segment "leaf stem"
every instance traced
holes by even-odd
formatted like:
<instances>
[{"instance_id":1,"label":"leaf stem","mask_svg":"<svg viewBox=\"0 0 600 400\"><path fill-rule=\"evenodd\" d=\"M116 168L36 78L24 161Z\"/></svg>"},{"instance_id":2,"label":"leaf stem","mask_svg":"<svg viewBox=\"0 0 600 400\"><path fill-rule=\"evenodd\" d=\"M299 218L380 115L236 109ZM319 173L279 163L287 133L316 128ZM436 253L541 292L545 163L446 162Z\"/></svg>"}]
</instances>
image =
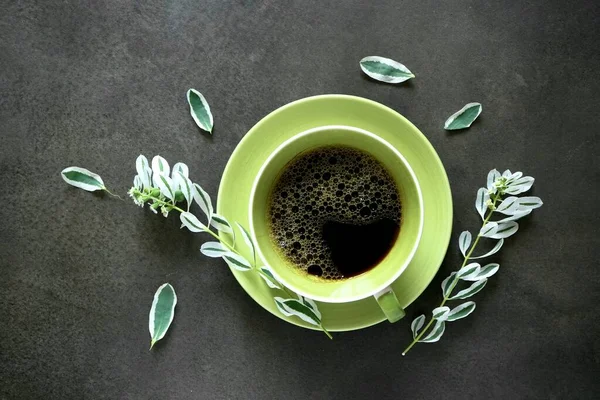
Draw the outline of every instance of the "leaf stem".
<instances>
[{"instance_id":1,"label":"leaf stem","mask_svg":"<svg viewBox=\"0 0 600 400\"><path fill-rule=\"evenodd\" d=\"M436 320L432 317L428 323L413 340L402 353L404 357L429 329L434 322ZM500 192L497 192L494 197L488 213L482 223L482 228L487 223L488 223L494 211L496 202L497 202L500 196ZM479 232L476 238L470 249L466 255L462 264L459 269L464 267L475 249L481 237ZM459 281L459 279L455 279L450 288L447 295L443 299L438 307L441 307L445 305L451 295L452 292Z\"/></svg>"},{"instance_id":2,"label":"leaf stem","mask_svg":"<svg viewBox=\"0 0 600 400\"><path fill-rule=\"evenodd\" d=\"M108 189L105 187L104 186L102 190L106 192L110 195L117 198L122 201L126 201L118 195L114 194Z\"/></svg>"}]
</instances>

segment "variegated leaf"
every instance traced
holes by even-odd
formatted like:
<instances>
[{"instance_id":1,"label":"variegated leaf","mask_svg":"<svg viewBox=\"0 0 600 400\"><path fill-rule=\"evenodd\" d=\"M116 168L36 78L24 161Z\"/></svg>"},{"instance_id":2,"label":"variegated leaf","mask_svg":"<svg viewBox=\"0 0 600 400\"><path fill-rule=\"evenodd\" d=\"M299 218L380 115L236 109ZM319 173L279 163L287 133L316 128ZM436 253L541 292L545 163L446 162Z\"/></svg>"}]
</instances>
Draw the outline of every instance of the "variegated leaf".
<instances>
[{"instance_id":1,"label":"variegated leaf","mask_svg":"<svg viewBox=\"0 0 600 400\"><path fill-rule=\"evenodd\" d=\"M447 322L455 321L464 318L470 314L475 310L476 306L475 302L471 301L468 301L456 307L450 311L447 317Z\"/></svg>"},{"instance_id":2,"label":"variegated leaf","mask_svg":"<svg viewBox=\"0 0 600 400\"><path fill-rule=\"evenodd\" d=\"M483 289L487 282L487 281L486 277L475 282L469 287L466 289L460 291L454 296L450 298L448 300L464 299L468 298L479 292L479 291Z\"/></svg>"},{"instance_id":3,"label":"variegated leaf","mask_svg":"<svg viewBox=\"0 0 600 400\"><path fill-rule=\"evenodd\" d=\"M390 83L400 83L415 77L415 76L407 67L400 63L391 59L377 56L364 57L360 62L360 66L363 72L373 79L383 82Z\"/></svg>"},{"instance_id":4,"label":"variegated leaf","mask_svg":"<svg viewBox=\"0 0 600 400\"><path fill-rule=\"evenodd\" d=\"M480 114L482 110L481 104L476 102L466 104L462 109L461 109L455 113L450 116L445 122L444 129L449 130L453 130L464 129L470 127L471 125Z\"/></svg>"},{"instance_id":5,"label":"variegated leaf","mask_svg":"<svg viewBox=\"0 0 600 400\"><path fill-rule=\"evenodd\" d=\"M212 134L213 124L214 123L213 118L209 104L201 93L194 89L189 89L187 93L187 99L190 106L190 113L198 127Z\"/></svg>"}]
</instances>

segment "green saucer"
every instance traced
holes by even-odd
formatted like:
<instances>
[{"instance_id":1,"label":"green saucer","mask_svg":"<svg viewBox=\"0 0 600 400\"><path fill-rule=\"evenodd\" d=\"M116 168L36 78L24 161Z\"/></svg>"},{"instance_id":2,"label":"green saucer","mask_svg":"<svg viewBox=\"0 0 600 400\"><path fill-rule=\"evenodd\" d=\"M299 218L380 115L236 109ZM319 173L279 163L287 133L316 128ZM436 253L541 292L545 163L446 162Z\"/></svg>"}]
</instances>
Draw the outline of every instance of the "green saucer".
<instances>
[{"instance_id":1,"label":"green saucer","mask_svg":"<svg viewBox=\"0 0 600 400\"><path fill-rule=\"evenodd\" d=\"M391 109L373 101L358 97L343 95L321 95L298 100L275 110L260 121L248 132L235 149L226 167L220 184L217 207L219 213L226 216L231 221L237 221L248 227L248 208L250 191L254 180L263 162L282 142L299 133L312 128L329 125L344 125L356 127L372 132L387 141L401 152L414 170L422 189L425 217L422 238L413 260L392 286L401 305L405 308L415 300L429 284L437 272L448 247L452 225L452 203L450 187L444 168L437 154L425 136L409 121ZM350 303L318 303L324 326L330 331L346 331L364 328L387 320L373 297ZM281 291L269 289L263 280L255 273L231 270L235 277L247 293L266 310L290 323L310 329L317 329L295 317L285 317L277 309L272 296L281 296ZM239 245L243 255L249 255L249 249L243 249L240 239Z\"/></svg>"}]
</instances>

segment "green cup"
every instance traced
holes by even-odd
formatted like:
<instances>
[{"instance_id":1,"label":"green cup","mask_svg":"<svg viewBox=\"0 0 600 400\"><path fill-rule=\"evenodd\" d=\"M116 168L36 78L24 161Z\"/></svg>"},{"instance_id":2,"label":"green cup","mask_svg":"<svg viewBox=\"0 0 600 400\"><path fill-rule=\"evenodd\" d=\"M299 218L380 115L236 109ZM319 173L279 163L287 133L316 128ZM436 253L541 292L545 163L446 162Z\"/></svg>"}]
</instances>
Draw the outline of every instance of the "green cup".
<instances>
[{"instance_id":1,"label":"green cup","mask_svg":"<svg viewBox=\"0 0 600 400\"><path fill-rule=\"evenodd\" d=\"M423 226L423 203L421 190L414 172L402 154L388 143L370 132L357 128L346 126L324 126L302 132L281 144L268 158L262 166L253 184L249 203L250 229L256 243L258 254L264 264L269 266L278 280L294 292L317 301L333 303L351 302L374 296L378 303L390 322L395 322L404 316L404 312L390 286L405 270L415 253L421 237ZM384 165L393 178L399 190L402 212L400 232L394 244L384 259L373 268L359 275L347 279L327 281L298 270L278 250L271 239L268 218L268 206L269 196L279 176L285 169L286 165L299 155L312 149L333 145L348 146L370 154Z\"/></svg>"}]
</instances>

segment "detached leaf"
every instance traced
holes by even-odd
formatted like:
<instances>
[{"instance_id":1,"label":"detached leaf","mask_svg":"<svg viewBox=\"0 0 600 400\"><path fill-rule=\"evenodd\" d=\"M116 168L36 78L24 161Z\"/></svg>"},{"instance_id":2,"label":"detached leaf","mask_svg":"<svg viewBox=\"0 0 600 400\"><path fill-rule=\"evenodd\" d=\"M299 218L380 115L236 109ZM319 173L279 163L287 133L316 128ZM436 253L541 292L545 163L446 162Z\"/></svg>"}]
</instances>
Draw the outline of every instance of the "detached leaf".
<instances>
[{"instance_id":1,"label":"detached leaf","mask_svg":"<svg viewBox=\"0 0 600 400\"><path fill-rule=\"evenodd\" d=\"M518 231L519 226L518 222L511 221L498 224L498 228L494 234L487 237L494 239L503 239L511 236Z\"/></svg>"},{"instance_id":2,"label":"detached leaf","mask_svg":"<svg viewBox=\"0 0 600 400\"><path fill-rule=\"evenodd\" d=\"M424 324L425 319L425 315L420 315L412 321L411 326L411 330L413 335L413 339L415 339L420 331Z\"/></svg>"},{"instance_id":3,"label":"detached leaf","mask_svg":"<svg viewBox=\"0 0 600 400\"><path fill-rule=\"evenodd\" d=\"M452 115L445 121L444 129L449 130L455 130L468 128L480 114L482 110L481 104L475 102L466 104L463 108Z\"/></svg>"},{"instance_id":4,"label":"detached leaf","mask_svg":"<svg viewBox=\"0 0 600 400\"><path fill-rule=\"evenodd\" d=\"M198 127L212 134L213 124L213 116L212 116L209 104L201 93L194 89L189 89L187 93L187 99L190 106L190 113Z\"/></svg>"},{"instance_id":5,"label":"detached leaf","mask_svg":"<svg viewBox=\"0 0 600 400\"><path fill-rule=\"evenodd\" d=\"M450 298L448 300L464 299L468 298L481 291L486 284L488 279L484 278L475 282L468 288L460 291L454 296Z\"/></svg>"},{"instance_id":6,"label":"detached leaf","mask_svg":"<svg viewBox=\"0 0 600 400\"><path fill-rule=\"evenodd\" d=\"M487 222L481 229L479 235L483 237L486 237L493 238L493 234L494 236L498 230L498 223L494 222Z\"/></svg>"},{"instance_id":7,"label":"detached leaf","mask_svg":"<svg viewBox=\"0 0 600 400\"><path fill-rule=\"evenodd\" d=\"M460 250L464 257L465 257L471 243L472 237L471 233L468 231L464 231L460 234L459 239L459 246Z\"/></svg>"},{"instance_id":8,"label":"detached leaf","mask_svg":"<svg viewBox=\"0 0 600 400\"><path fill-rule=\"evenodd\" d=\"M275 277L271 270L267 267L263 266L259 268L260 271L259 276L265 281L269 288L276 289L281 289L281 285Z\"/></svg>"},{"instance_id":9,"label":"detached leaf","mask_svg":"<svg viewBox=\"0 0 600 400\"><path fill-rule=\"evenodd\" d=\"M400 83L415 77L415 76L407 67L400 63L391 59L377 56L364 57L360 62L360 66L363 72L373 79L388 83Z\"/></svg>"},{"instance_id":10,"label":"detached leaf","mask_svg":"<svg viewBox=\"0 0 600 400\"><path fill-rule=\"evenodd\" d=\"M284 299L280 297L275 297L274 300L279 311L286 316L296 316L304 321L309 323L313 325L320 326L321 322L320 318L315 314L311 308L304 304L300 301L295 299Z\"/></svg>"},{"instance_id":11,"label":"detached leaf","mask_svg":"<svg viewBox=\"0 0 600 400\"><path fill-rule=\"evenodd\" d=\"M443 321L438 320L431 331L430 332L426 337L418 341L420 342L427 343L431 343L439 341L439 340L442 336L445 330L445 322Z\"/></svg>"},{"instance_id":12,"label":"detached leaf","mask_svg":"<svg viewBox=\"0 0 600 400\"><path fill-rule=\"evenodd\" d=\"M464 318L470 314L475 310L476 306L475 302L471 301L462 304L451 310L447 318L449 322L458 320Z\"/></svg>"},{"instance_id":13,"label":"detached leaf","mask_svg":"<svg viewBox=\"0 0 600 400\"><path fill-rule=\"evenodd\" d=\"M162 157L158 155L157 155L153 158L152 163L152 170L154 174L162 174L168 177L170 174L170 168L168 162Z\"/></svg>"},{"instance_id":14,"label":"detached leaf","mask_svg":"<svg viewBox=\"0 0 600 400\"><path fill-rule=\"evenodd\" d=\"M450 276L449 276L441 283L442 291L444 297L448 297L450 294L453 284L459 279L457 278L456 277L456 272L452 272Z\"/></svg>"},{"instance_id":15,"label":"detached leaf","mask_svg":"<svg viewBox=\"0 0 600 400\"><path fill-rule=\"evenodd\" d=\"M504 242L504 239L500 239L492 249L488 252L483 255L477 256L474 257L474 256L469 257L469 259L479 259L487 257L492 255L498 252L501 248Z\"/></svg>"},{"instance_id":16,"label":"detached leaf","mask_svg":"<svg viewBox=\"0 0 600 400\"><path fill-rule=\"evenodd\" d=\"M213 258L219 258L228 253L230 251L219 242L204 242L201 247L200 250L203 255Z\"/></svg>"},{"instance_id":17,"label":"detached leaf","mask_svg":"<svg viewBox=\"0 0 600 400\"><path fill-rule=\"evenodd\" d=\"M247 271L252 269L251 265L245 258L240 255L236 254L232 252L228 252L222 256L224 260L230 267L240 271Z\"/></svg>"},{"instance_id":18,"label":"detached leaf","mask_svg":"<svg viewBox=\"0 0 600 400\"><path fill-rule=\"evenodd\" d=\"M177 303L177 297L173 288L168 282L159 287L155 294L149 316L149 329L151 337L151 349L155 343L164 337L174 318L174 310Z\"/></svg>"},{"instance_id":19,"label":"detached leaf","mask_svg":"<svg viewBox=\"0 0 600 400\"><path fill-rule=\"evenodd\" d=\"M212 218L213 212L213 208L210 196L208 194L201 186L196 183L194 183L195 190L194 194L194 198L196 202L207 217L208 221Z\"/></svg>"},{"instance_id":20,"label":"detached leaf","mask_svg":"<svg viewBox=\"0 0 600 400\"><path fill-rule=\"evenodd\" d=\"M441 306L443 307L438 307L433 310L432 313L433 318L439 321L445 321L450 311L449 307L445 306Z\"/></svg>"},{"instance_id":21,"label":"detached leaf","mask_svg":"<svg viewBox=\"0 0 600 400\"><path fill-rule=\"evenodd\" d=\"M218 214L214 213L211 220L210 224L215 228L220 231L226 233L232 233L233 235L233 229L228 221L225 217Z\"/></svg>"},{"instance_id":22,"label":"detached leaf","mask_svg":"<svg viewBox=\"0 0 600 400\"><path fill-rule=\"evenodd\" d=\"M236 224L241 232L242 232L242 236L246 245L250 248L251 252L251 256L253 260L256 260L255 250L255 246L253 241L248 231L240 224L236 222Z\"/></svg>"},{"instance_id":23,"label":"detached leaf","mask_svg":"<svg viewBox=\"0 0 600 400\"><path fill-rule=\"evenodd\" d=\"M61 173L63 180L68 184L90 192L106 189L103 182L102 178L98 175L84 168L76 167L69 167L64 169Z\"/></svg>"},{"instance_id":24,"label":"detached leaf","mask_svg":"<svg viewBox=\"0 0 600 400\"><path fill-rule=\"evenodd\" d=\"M477 195L475 205L476 209L483 220L485 219L485 214L488 208L487 202L490 199L488 191L486 188L480 188L477 193Z\"/></svg>"},{"instance_id":25,"label":"detached leaf","mask_svg":"<svg viewBox=\"0 0 600 400\"><path fill-rule=\"evenodd\" d=\"M200 222L192 213L188 212L184 212L180 214L180 219L183 225L189 229L192 232L198 233L199 232L203 232L208 229L205 225Z\"/></svg>"}]
</instances>

